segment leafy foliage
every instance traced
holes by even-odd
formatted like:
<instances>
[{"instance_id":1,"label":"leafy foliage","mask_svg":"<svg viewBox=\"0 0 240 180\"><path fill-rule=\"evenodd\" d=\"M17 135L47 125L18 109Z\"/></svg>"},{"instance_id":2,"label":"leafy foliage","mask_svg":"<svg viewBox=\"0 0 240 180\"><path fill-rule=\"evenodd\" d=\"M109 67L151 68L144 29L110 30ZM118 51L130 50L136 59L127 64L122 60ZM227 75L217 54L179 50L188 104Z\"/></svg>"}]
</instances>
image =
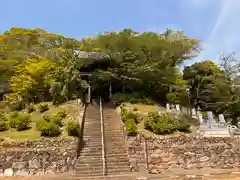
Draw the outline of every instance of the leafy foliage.
<instances>
[{"instance_id":1,"label":"leafy foliage","mask_svg":"<svg viewBox=\"0 0 240 180\"><path fill-rule=\"evenodd\" d=\"M61 134L61 130L59 126L56 124L52 122L49 122L42 118L40 118L36 125L37 128L40 132L41 130L41 136L54 137L59 136Z\"/></svg>"},{"instance_id":2,"label":"leafy foliage","mask_svg":"<svg viewBox=\"0 0 240 180\"><path fill-rule=\"evenodd\" d=\"M123 108L121 110L121 118L123 122L125 122L129 119L133 121L135 122L133 123L139 123L139 120L137 115L129 110L127 110Z\"/></svg>"},{"instance_id":3,"label":"leafy foliage","mask_svg":"<svg viewBox=\"0 0 240 180\"><path fill-rule=\"evenodd\" d=\"M30 122L31 122L30 119L30 115L28 114L27 113L14 111L15 112L12 112L7 115L8 123L11 128L15 128L19 131L24 130L28 128L29 128Z\"/></svg>"},{"instance_id":4,"label":"leafy foliage","mask_svg":"<svg viewBox=\"0 0 240 180\"><path fill-rule=\"evenodd\" d=\"M129 137L130 136L135 136L137 133L137 126L134 119L127 119L125 123L126 131Z\"/></svg>"},{"instance_id":5,"label":"leafy foliage","mask_svg":"<svg viewBox=\"0 0 240 180\"><path fill-rule=\"evenodd\" d=\"M145 96L141 93L117 93L112 96L112 101L117 105L119 105L123 103L123 102L138 103L151 104L153 103L151 99L150 98Z\"/></svg>"},{"instance_id":6,"label":"leafy foliage","mask_svg":"<svg viewBox=\"0 0 240 180\"><path fill-rule=\"evenodd\" d=\"M145 129L149 130L157 134L168 134L172 133L176 131L188 131L190 127L190 124L185 120L187 119L176 118L172 116L173 115L167 113L163 114L160 115L158 112L152 112L154 113L149 113L148 116L145 121L144 124Z\"/></svg>"},{"instance_id":7,"label":"leafy foliage","mask_svg":"<svg viewBox=\"0 0 240 180\"><path fill-rule=\"evenodd\" d=\"M190 106L195 107L200 107L204 110L212 110L215 114L222 113L234 119L235 125L239 114L240 95L239 82L239 60L234 57L234 54L220 56L220 66L218 66L211 61L201 61L185 68L183 74L179 72L179 68L185 61L197 56L199 49L199 40L187 36L182 32L169 29L162 33L146 32L140 33L127 28L119 32L111 32L100 34L94 37L84 38L80 41L57 34L49 33L42 29L31 29L15 27L1 34L0 47L0 100L6 101L12 110L20 110L24 108L29 107L31 103L38 103L44 101L52 101L54 105L73 99L80 98L84 100L89 84L89 80L86 76L82 76L80 72L91 72L91 90L93 98L101 95L104 99L108 98L109 86L111 85L113 94L112 99L115 104L119 106L122 102L141 103L152 103L152 100L162 103L168 102L181 104L187 106L190 99ZM96 56L92 56L88 59L76 57L72 50L80 50L88 52L101 52ZM189 88L189 97L185 90ZM34 109L29 108L29 112Z\"/></svg>"},{"instance_id":8,"label":"leafy foliage","mask_svg":"<svg viewBox=\"0 0 240 180\"><path fill-rule=\"evenodd\" d=\"M38 106L39 112L42 113L48 110L49 110L49 104L45 103L40 103Z\"/></svg>"},{"instance_id":9,"label":"leafy foliage","mask_svg":"<svg viewBox=\"0 0 240 180\"><path fill-rule=\"evenodd\" d=\"M66 127L66 130L69 136L74 136L78 137L80 133L80 130L78 125L76 121L77 120L69 120Z\"/></svg>"},{"instance_id":10,"label":"leafy foliage","mask_svg":"<svg viewBox=\"0 0 240 180\"><path fill-rule=\"evenodd\" d=\"M6 121L0 121L0 132L5 131L9 129L8 125Z\"/></svg>"},{"instance_id":11,"label":"leafy foliage","mask_svg":"<svg viewBox=\"0 0 240 180\"><path fill-rule=\"evenodd\" d=\"M31 103L27 108L27 112L30 113L34 112L35 110L36 112L36 109L34 105L34 104Z\"/></svg>"}]
</instances>

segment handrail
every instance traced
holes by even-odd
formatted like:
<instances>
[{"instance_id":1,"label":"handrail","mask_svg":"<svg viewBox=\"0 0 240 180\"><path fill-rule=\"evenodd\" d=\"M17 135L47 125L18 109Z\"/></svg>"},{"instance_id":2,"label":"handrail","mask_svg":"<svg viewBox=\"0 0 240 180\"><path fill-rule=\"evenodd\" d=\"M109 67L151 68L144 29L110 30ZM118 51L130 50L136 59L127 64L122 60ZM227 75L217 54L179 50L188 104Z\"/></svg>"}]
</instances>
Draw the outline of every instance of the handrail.
<instances>
[{"instance_id":1,"label":"handrail","mask_svg":"<svg viewBox=\"0 0 240 180\"><path fill-rule=\"evenodd\" d=\"M89 104L84 104L84 111L82 116L81 123L80 121L79 123L80 119L78 119L77 124L80 129L80 132L78 132L79 134L78 133L78 138L77 153L77 158L79 157L81 152L84 145L83 135L85 120L86 113L88 105ZM78 110L78 114L80 113ZM78 106L80 106L79 103Z\"/></svg>"},{"instance_id":2,"label":"handrail","mask_svg":"<svg viewBox=\"0 0 240 180\"><path fill-rule=\"evenodd\" d=\"M105 150L104 135L104 126L103 117L102 102L101 95L100 98L100 104L99 102L100 107L100 111L101 127L101 131L102 147L102 155L103 171L103 176L107 175L106 174L106 163L105 154Z\"/></svg>"}]
</instances>

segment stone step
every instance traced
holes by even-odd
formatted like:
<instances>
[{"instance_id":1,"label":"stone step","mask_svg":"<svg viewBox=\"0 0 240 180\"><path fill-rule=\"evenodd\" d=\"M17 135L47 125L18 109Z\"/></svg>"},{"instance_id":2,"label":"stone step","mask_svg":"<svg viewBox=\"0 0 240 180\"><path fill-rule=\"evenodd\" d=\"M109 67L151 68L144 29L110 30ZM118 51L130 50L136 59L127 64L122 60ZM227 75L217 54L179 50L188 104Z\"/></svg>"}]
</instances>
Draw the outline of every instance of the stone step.
<instances>
[{"instance_id":1,"label":"stone step","mask_svg":"<svg viewBox=\"0 0 240 180\"><path fill-rule=\"evenodd\" d=\"M81 171L77 170L75 172L75 177L81 178L82 177L100 176L102 175L102 169L98 170L90 170L92 171L84 170Z\"/></svg>"},{"instance_id":2,"label":"stone step","mask_svg":"<svg viewBox=\"0 0 240 180\"><path fill-rule=\"evenodd\" d=\"M94 158L101 157L102 156L102 152L101 151L99 152L91 152L93 153L86 152L80 153L80 157L78 159L86 158L89 157Z\"/></svg>"},{"instance_id":3,"label":"stone step","mask_svg":"<svg viewBox=\"0 0 240 180\"><path fill-rule=\"evenodd\" d=\"M130 168L128 167L123 167L119 168L121 167L117 167L113 169L112 170L109 166L109 168L107 168L107 174L110 175L118 175L123 174L127 172L130 172Z\"/></svg>"},{"instance_id":4,"label":"stone step","mask_svg":"<svg viewBox=\"0 0 240 180\"><path fill-rule=\"evenodd\" d=\"M101 167L103 166L98 167L100 166L97 167L89 166L84 166L76 168L75 169L75 173L78 174L82 174L84 172L101 172L103 168Z\"/></svg>"},{"instance_id":5,"label":"stone step","mask_svg":"<svg viewBox=\"0 0 240 180\"><path fill-rule=\"evenodd\" d=\"M94 166L102 167L103 166L102 161L97 162L99 161L95 161L93 162L84 162L80 164L79 163L75 165L76 170L78 168L80 168L90 166L91 167L92 166L96 167Z\"/></svg>"},{"instance_id":6,"label":"stone step","mask_svg":"<svg viewBox=\"0 0 240 180\"><path fill-rule=\"evenodd\" d=\"M107 159L108 158L116 158L120 159L124 158L128 158L128 155L126 150L121 150L120 152L116 153L115 152L113 153L109 152L111 151L106 151L105 155Z\"/></svg>"},{"instance_id":7,"label":"stone step","mask_svg":"<svg viewBox=\"0 0 240 180\"><path fill-rule=\"evenodd\" d=\"M79 165L90 164L94 163L97 164L101 164L102 162L102 157L100 158L96 158L92 159L90 158L78 159L78 161L75 166L77 165L81 166Z\"/></svg>"},{"instance_id":8,"label":"stone step","mask_svg":"<svg viewBox=\"0 0 240 180\"><path fill-rule=\"evenodd\" d=\"M107 161L106 164L107 168L120 167L130 166L129 165L129 161L118 161L120 162Z\"/></svg>"},{"instance_id":9,"label":"stone step","mask_svg":"<svg viewBox=\"0 0 240 180\"><path fill-rule=\"evenodd\" d=\"M106 154L111 154L115 155L114 154L118 155L119 154L123 154L127 152L121 148L118 149L120 150L111 150L111 148L106 148Z\"/></svg>"},{"instance_id":10,"label":"stone step","mask_svg":"<svg viewBox=\"0 0 240 180\"><path fill-rule=\"evenodd\" d=\"M107 162L128 162L128 160L129 162L128 157L124 156L126 157L121 156L123 157L115 156L117 157L105 157Z\"/></svg>"},{"instance_id":11,"label":"stone step","mask_svg":"<svg viewBox=\"0 0 240 180\"><path fill-rule=\"evenodd\" d=\"M102 149L97 149L99 150L95 149L92 149L91 146L89 147L85 147L81 152L85 154L89 154L90 153L94 154L98 154L98 151L99 153L102 152Z\"/></svg>"}]
</instances>

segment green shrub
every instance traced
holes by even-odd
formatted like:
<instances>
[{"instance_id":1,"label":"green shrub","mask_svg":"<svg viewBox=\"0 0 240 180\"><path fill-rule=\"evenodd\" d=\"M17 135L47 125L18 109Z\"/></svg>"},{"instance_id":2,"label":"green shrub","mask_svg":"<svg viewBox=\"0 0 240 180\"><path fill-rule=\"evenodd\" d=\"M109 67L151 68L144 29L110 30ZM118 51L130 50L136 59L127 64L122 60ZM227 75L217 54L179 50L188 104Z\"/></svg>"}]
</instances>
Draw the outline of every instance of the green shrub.
<instances>
[{"instance_id":1,"label":"green shrub","mask_svg":"<svg viewBox=\"0 0 240 180\"><path fill-rule=\"evenodd\" d=\"M58 111L55 115L61 117L62 119L66 118L67 114L68 113L64 110L62 110Z\"/></svg>"},{"instance_id":2,"label":"green shrub","mask_svg":"<svg viewBox=\"0 0 240 180\"><path fill-rule=\"evenodd\" d=\"M51 122L59 126L60 127L64 126L63 125L63 121L62 118L58 115L54 115L50 118L51 120Z\"/></svg>"},{"instance_id":3,"label":"green shrub","mask_svg":"<svg viewBox=\"0 0 240 180\"><path fill-rule=\"evenodd\" d=\"M185 119L177 118L172 117L171 114L167 113L159 115L158 112L152 112L154 113L149 113L147 118L144 123L144 128L153 132L156 134L168 134L172 133L176 131L186 131L189 129L190 125Z\"/></svg>"},{"instance_id":4,"label":"green shrub","mask_svg":"<svg viewBox=\"0 0 240 180\"><path fill-rule=\"evenodd\" d=\"M61 134L61 130L59 126L51 122L48 122L46 123L41 126L41 131L40 129L41 133L41 136L51 137L55 137L60 135Z\"/></svg>"},{"instance_id":5,"label":"green shrub","mask_svg":"<svg viewBox=\"0 0 240 180\"><path fill-rule=\"evenodd\" d=\"M6 121L2 121L1 119L0 124L0 129L1 133L3 131L5 131L9 129L8 125Z\"/></svg>"},{"instance_id":6,"label":"green shrub","mask_svg":"<svg viewBox=\"0 0 240 180\"><path fill-rule=\"evenodd\" d=\"M36 112L36 109L34 105L34 104L31 103L27 108L27 112L30 113L34 112L35 110Z\"/></svg>"},{"instance_id":7,"label":"green shrub","mask_svg":"<svg viewBox=\"0 0 240 180\"><path fill-rule=\"evenodd\" d=\"M80 133L80 130L78 125L76 121L75 120L72 120L68 121L66 128L66 130L69 136L74 136L78 137Z\"/></svg>"},{"instance_id":8,"label":"green shrub","mask_svg":"<svg viewBox=\"0 0 240 180\"><path fill-rule=\"evenodd\" d=\"M133 136L137 134L137 127L134 119L127 119L125 125L127 134L130 136Z\"/></svg>"},{"instance_id":9,"label":"green shrub","mask_svg":"<svg viewBox=\"0 0 240 180\"><path fill-rule=\"evenodd\" d=\"M31 122L30 119L30 115L26 113L20 112L19 111L18 116L16 122L15 127L17 130L18 131L24 130L28 128L29 128L30 122Z\"/></svg>"},{"instance_id":10,"label":"green shrub","mask_svg":"<svg viewBox=\"0 0 240 180\"><path fill-rule=\"evenodd\" d=\"M36 123L36 129L40 131L42 130L43 126L44 126L48 123L50 123L43 118L44 117L40 117L38 121Z\"/></svg>"},{"instance_id":11,"label":"green shrub","mask_svg":"<svg viewBox=\"0 0 240 180\"><path fill-rule=\"evenodd\" d=\"M46 103L40 103L38 106L39 112L42 113L48 110L49 110L49 105Z\"/></svg>"},{"instance_id":12,"label":"green shrub","mask_svg":"<svg viewBox=\"0 0 240 180\"><path fill-rule=\"evenodd\" d=\"M189 131L190 125L187 120L183 119L176 119L175 124L175 126L176 130L181 131Z\"/></svg>"},{"instance_id":13,"label":"green shrub","mask_svg":"<svg viewBox=\"0 0 240 180\"><path fill-rule=\"evenodd\" d=\"M19 112L17 111L12 111L14 112L9 112L11 113L7 114L6 118L7 116L8 123L11 128L15 128L16 127L16 123Z\"/></svg>"},{"instance_id":14,"label":"green shrub","mask_svg":"<svg viewBox=\"0 0 240 180\"><path fill-rule=\"evenodd\" d=\"M0 121L7 121L7 118L4 112L0 112Z\"/></svg>"},{"instance_id":15,"label":"green shrub","mask_svg":"<svg viewBox=\"0 0 240 180\"><path fill-rule=\"evenodd\" d=\"M9 129L7 121L7 119L4 113L1 112L0 115L0 131L5 131Z\"/></svg>"},{"instance_id":16,"label":"green shrub","mask_svg":"<svg viewBox=\"0 0 240 180\"><path fill-rule=\"evenodd\" d=\"M51 122L47 122L45 119L41 118L40 118L36 125L37 129L41 132L41 136L51 137L55 137L61 134L61 131L59 126Z\"/></svg>"},{"instance_id":17,"label":"green shrub","mask_svg":"<svg viewBox=\"0 0 240 180\"><path fill-rule=\"evenodd\" d=\"M125 122L129 119L133 119L135 123L139 123L139 120L137 115L129 110L127 110L123 108L122 107L121 114L121 118L123 122Z\"/></svg>"},{"instance_id":18,"label":"green shrub","mask_svg":"<svg viewBox=\"0 0 240 180\"><path fill-rule=\"evenodd\" d=\"M45 121L50 122L51 118L49 115L43 115L42 117Z\"/></svg>"}]
</instances>

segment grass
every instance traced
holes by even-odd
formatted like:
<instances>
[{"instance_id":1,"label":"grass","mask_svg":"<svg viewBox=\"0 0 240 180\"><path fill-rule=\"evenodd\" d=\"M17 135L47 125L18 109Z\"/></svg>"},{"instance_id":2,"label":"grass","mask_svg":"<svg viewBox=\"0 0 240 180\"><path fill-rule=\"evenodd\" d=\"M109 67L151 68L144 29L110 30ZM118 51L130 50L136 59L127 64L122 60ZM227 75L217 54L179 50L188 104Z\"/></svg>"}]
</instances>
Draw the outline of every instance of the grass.
<instances>
[{"instance_id":1,"label":"grass","mask_svg":"<svg viewBox=\"0 0 240 180\"><path fill-rule=\"evenodd\" d=\"M49 110L44 112L45 113L40 113L37 108L38 106L38 104L35 105L36 109L36 111L32 112L30 118L32 122L31 124L31 128L28 129L23 131L17 131L14 129L10 129L6 131L0 132L0 138L16 140L21 140L28 139L30 140L39 139L41 138L40 133L36 128L36 123L40 118L43 115L48 115L50 116L54 114L59 111L64 110L67 112L67 118L65 118L64 123L65 125L70 117L74 119L78 118L77 117L77 114L79 110L79 106L76 101L70 101L68 102L67 102L58 106L51 105L53 104L49 102ZM62 128L64 128L63 132L61 136L67 136L67 131L66 133L65 127ZM25 111L27 110L22 110Z\"/></svg>"},{"instance_id":2,"label":"grass","mask_svg":"<svg viewBox=\"0 0 240 180\"><path fill-rule=\"evenodd\" d=\"M149 112L154 112L160 110L158 109L160 108L155 105L138 104L125 103L124 102L124 106L128 109L131 109L137 112L143 114L141 113L146 114Z\"/></svg>"},{"instance_id":3,"label":"grass","mask_svg":"<svg viewBox=\"0 0 240 180\"><path fill-rule=\"evenodd\" d=\"M21 140L27 139L31 140L38 139L41 137L40 134L40 132L36 130L35 125L35 123L32 123L32 128L25 130L21 131L17 131L14 129L9 129L8 131L0 132L0 138L8 139Z\"/></svg>"}]
</instances>

